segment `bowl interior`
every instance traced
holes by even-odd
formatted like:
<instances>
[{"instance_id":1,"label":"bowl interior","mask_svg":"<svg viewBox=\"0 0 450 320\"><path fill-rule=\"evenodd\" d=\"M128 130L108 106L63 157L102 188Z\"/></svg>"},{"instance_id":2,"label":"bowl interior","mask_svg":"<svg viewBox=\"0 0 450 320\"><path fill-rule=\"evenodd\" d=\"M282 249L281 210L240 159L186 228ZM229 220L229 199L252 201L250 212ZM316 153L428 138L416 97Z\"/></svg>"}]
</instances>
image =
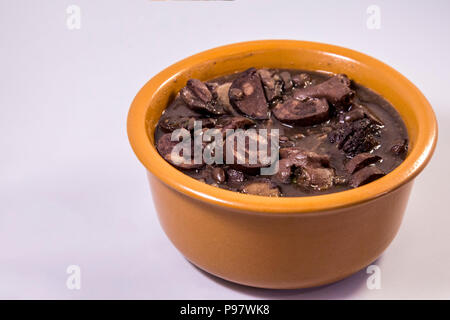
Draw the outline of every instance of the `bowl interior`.
<instances>
[{"instance_id":1,"label":"bowl interior","mask_svg":"<svg viewBox=\"0 0 450 320\"><path fill-rule=\"evenodd\" d=\"M398 72L381 62L366 55L344 48L317 43L283 40L268 40L234 44L209 50L180 61L159 73L144 86L134 100L128 117L128 130L130 141L138 157L148 170L166 183L182 192L207 201L231 207L255 211L309 212L351 205L377 197L396 188L410 180L421 171L430 158L435 146L437 135L436 121L431 107L426 99L414 85ZM285 68L302 69L347 74L350 78L380 94L392 104L405 122L410 140L409 154L402 164L386 176L367 185L351 190L319 196L277 199L240 194L216 188L197 181L185 175L164 161L157 152L154 146L154 130L161 114L189 78L207 80L249 68L250 67ZM261 203L269 205L267 209L261 208Z\"/></svg>"}]
</instances>

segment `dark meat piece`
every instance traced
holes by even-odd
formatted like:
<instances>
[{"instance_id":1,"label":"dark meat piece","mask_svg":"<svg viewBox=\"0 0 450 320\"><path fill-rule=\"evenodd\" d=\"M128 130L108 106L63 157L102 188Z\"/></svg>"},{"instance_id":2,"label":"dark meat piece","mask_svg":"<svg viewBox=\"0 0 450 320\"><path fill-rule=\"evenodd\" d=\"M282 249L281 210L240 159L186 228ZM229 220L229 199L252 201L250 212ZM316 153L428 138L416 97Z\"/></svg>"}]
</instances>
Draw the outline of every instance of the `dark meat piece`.
<instances>
[{"instance_id":1,"label":"dark meat piece","mask_svg":"<svg viewBox=\"0 0 450 320\"><path fill-rule=\"evenodd\" d=\"M223 106L226 111L230 114L237 115L237 113L232 106L229 99L229 90L231 86L232 82L225 82L227 83L219 84L209 84L212 89L212 93L215 98L217 99L217 103L222 106Z\"/></svg>"},{"instance_id":2,"label":"dark meat piece","mask_svg":"<svg viewBox=\"0 0 450 320\"><path fill-rule=\"evenodd\" d=\"M211 176L213 180L220 184L224 183L226 181L226 177L225 172L221 167L213 167L211 171Z\"/></svg>"},{"instance_id":3,"label":"dark meat piece","mask_svg":"<svg viewBox=\"0 0 450 320\"><path fill-rule=\"evenodd\" d=\"M320 155L314 152L305 151L296 147L291 148L284 148L280 149L280 157L282 158L279 162L279 169L276 175L276 180L282 183L290 183L291 181L293 170L295 167L294 174L296 184L304 189L321 190L327 189L333 186L335 174L334 169L330 167L329 157L326 155Z\"/></svg>"},{"instance_id":4,"label":"dark meat piece","mask_svg":"<svg viewBox=\"0 0 450 320\"><path fill-rule=\"evenodd\" d=\"M270 181L271 180L266 179L262 179L262 180L253 181L248 183L243 186L240 190L242 193L262 196L277 197L281 196L279 188Z\"/></svg>"},{"instance_id":5,"label":"dark meat piece","mask_svg":"<svg viewBox=\"0 0 450 320\"><path fill-rule=\"evenodd\" d=\"M353 104L352 109L361 109L364 113L365 116L374 123L379 126L383 126L384 124L381 119L377 116L368 108L362 105L354 105Z\"/></svg>"},{"instance_id":6,"label":"dark meat piece","mask_svg":"<svg viewBox=\"0 0 450 320\"><path fill-rule=\"evenodd\" d=\"M329 107L327 101L323 99L305 97L301 100L295 99L290 99L283 103L279 103L273 110L274 117L283 122L293 123L304 126L308 126L320 123L328 119L329 117Z\"/></svg>"},{"instance_id":7,"label":"dark meat piece","mask_svg":"<svg viewBox=\"0 0 450 320\"><path fill-rule=\"evenodd\" d=\"M268 105L264 93L260 77L255 68L251 68L240 74L234 81L233 81L229 91L229 96L231 104L237 108L241 112L255 119L269 119L268 110Z\"/></svg>"},{"instance_id":8,"label":"dark meat piece","mask_svg":"<svg viewBox=\"0 0 450 320\"><path fill-rule=\"evenodd\" d=\"M296 170L296 181L297 185L303 188L308 189L319 190L319 191L328 189L333 186L334 178L334 170L330 168L323 168L301 167Z\"/></svg>"},{"instance_id":9,"label":"dark meat piece","mask_svg":"<svg viewBox=\"0 0 450 320\"><path fill-rule=\"evenodd\" d=\"M175 166L179 168L186 169L191 169L203 167L204 163L199 164L195 164L193 159L194 155L193 150L191 150L191 159L185 159L182 154L178 154L172 153L173 148L180 142L176 141L171 141L171 133L167 133L163 135L158 141L156 147L158 151L164 159Z\"/></svg>"},{"instance_id":10,"label":"dark meat piece","mask_svg":"<svg viewBox=\"0 0 450 320\"><path fill-rule=\"evenodd\" d=\"M293 88L293 84L291 75L289 72L285 71L284 71L279 74L279 75L282 81L283 85L283 87L284 91L288 91L292 89Z\"/></svg>"},{"instance_id":11,"label":"dark meat piece","mask_svg":"<svg viewBox=\"0 0 450 320\"><path fill-rule=\"evenodd\" d=\"M391 152L400 157L402 158L400 159L405 159L407 154L408 148L408 140L403 140L403 141L396 144L391 148Z\"/></svg>"},{"instance_id":12,"label":"dark meat piece","mask_svg":"<svg viewBox=\"0 0 450 320\"><path fill-rule=\"evenodd\" d=\"M366 118L365 118L348 123L340 123L336 129L328 134L328 138L331 143L337 143L338 148L343 150L347 156L352 157L359 153L371 151L374 147L378 145L378 141L376 140L375 135L379 135L379 127Z\"/></svg>"},{"instance_id":13,"label":"dark meat piece","mask_svg":"<svg viewBox=\"0 0 450 320\"><path fill-rule=\"evenodd\" d=\"M342 113L341 115L343 119L342 122L351 122L362 119L366 116L365 115L364 111L360 108L354 108L356 109L351 108L353 109L345 113Z\"/></svg>"},{"instance_id":14,"label":"dark meat piece","mask_svg":"<svg viewBox=\"0 0 450 320\"><path fill-rule=\"evenodd\" d=\"M283 84L281 78L278 74L273 71L270 71L266 69L259 69L257 72L259 75L261 79L264 89L265 95L268 101L272 101L273 100L281 97L282 93Z\"/></svg>"},{"instance_id":15,"label":"dark meat piece","mask_svg":"<svg viewBox=\"0 0 450 320\"><path fill-rule=\"evenodd\" d=\"M226 137L224 145L224 153L227 164L239 170L249 173L256 173L259 168L267 167L270 165L271 149L271 136L269 131L267 135L259 134L256 130L237 131ZM265 144L267 148L266 150L262 150L261 146ZM242 146L245 147L241 150L238 146L241 145L241 141L243 141Z\"/></svg>"},{"instance_id":16,"label":"dark meat piece","mask_svg":"<svg viewBox=\"0 0 450 320\"><path fill-rule=\"evenodd\" d=\"M245 178L243 172L233 169L228 169L226 172L228 185L235 188L241 185Z\"/></svg>"},{"instance_id":17,"label":"dark meat piece","mask_svg":"<svg viewBox=\"0 0 450 320\"><path fill-rule=\"evenodd\" d=\"M220 129L225 133L227 129L232 129L234 130L239 129L243 129L248 128L256 124L255 123L254 121L248 118L241 116L237 116L233 117L229 116L225 116L218 119L216 123L216 128Z\"/></svg>"},{"instance_id":18,"label":"dark meat piece","mask_svg":"<svg viewBox=\"0 0 450 320\"><path fill-rule=\"evenodd\" d=\"M307 87L295 90L293 96L296 98L308 97L317 98L325 98L330 103L335 106L343 106L349 104L350 98L354 95L354 91L350 87L351 82L346 75L338 74L327 80L317 85Z\"/></svg>"},{"instance_id":19,"label":"dark meat piece","mask_svg":"<svg viewBox=\"0 0 450 320\"><path fill-rule=\"evenodd\" d=\"M347 171L351 174L352 174L361 169L367 166L375 163L382 159L381 158L380 156L369 153L360 153L347 162L345 167Z\"/></svg>"},{"instance_id":20,"label":"dark meat piece","mask_svg":"<svg viewBox=\"0 0 450 320\"><path fill-rule=\"evenodd\" d=\"M284 159L279 160L279 167L278 171L276 175L276 180L282 183L287 184L291 182L293 162L288 158Z\"/></svg>"},{"instance_id":21,"label":"dark meat piece","mask_svg":"<svg viewBox=\"0 0 450 320\"><path fill-rule=\"evenodd\" d=\"M341 116L341 121L350 122L365 118L369 119L371 122L379 126L383 126L384 124L379 117L374 114L370 109L362 105L358 104L352 104L348 112L343 113L339 116Z\"/></svg>"},{"instance_id":22,"label":"dark meat piece","mask_svg":"<svg viewBox=\"0 0 450 320\"><path fill-rule=\"evenodd\" d=\"M375 166L368 166L358 171L351 176L349 184L353 187L355 188L373 181L385 175L385 173Z\"/></svg>"},{"instance_id":23,"label":"dark meat piece","mask_svg":"<svg viewBox=\"0 0 450 320\"><path fill-rule=\"evenodd\" d=\"M311 78L308 74L304 73L303 73L296 75L292 76L292 80L293 84L296 88L303 88L312 84L311 79Z\"/></svg>"},{"instance_id":24,"label":"dark meat piece","mask_svg":"<svg viewBox=\"0 0 450 320\"><path fill-rule=\"evenodd\" d=\"M290 137L284 136L280 136L279 139L279 146L283 148L286 147L294 147L295 145L295 143L288 138Z\"/></svg>"},{"instance_id":25,"label":"dark meat piece","mask_svg":"<svg viewBox=\"0 0 450 320\"><path fill-rule=\"evenodd\" d=\"M168 117L160 120L159 126L166 131L172 131L183 128L189 130L187 131L192 131L194 128L194 121L201 121L202 128L210 128L215 126L216 119L212 118L206 118L184 117Z\"/></svg>"},{"instance_id":26,"label":"dark meat piece","mask_svg":"<svg viewBox=\"0 0 450 320\"><path fill-rule=\"evenodd\" d=\"M321 155L314 152L305 151L301 148L297 147L291 147L289 148L282 148L279 150L280 158L289 158L296 161L296 163L307 163L308 161L316 163L322 166L329 166L329 155Z\"/></svg>"},{"instance_id":27,"label":"dark meat piece","mask_svg":"<svg viewBox=\"0 0 450 320\"><path fill-rule=\"evenodd\" d=\"M195 111L202 112L210 113L216 115L221 115L227 113L222 105L218 104L210 88L204 83L199 80L195 79L191 79L187 81L186 86L180 91L180 95L182 99L188 107Z\"/></svg>"}]
</instances>

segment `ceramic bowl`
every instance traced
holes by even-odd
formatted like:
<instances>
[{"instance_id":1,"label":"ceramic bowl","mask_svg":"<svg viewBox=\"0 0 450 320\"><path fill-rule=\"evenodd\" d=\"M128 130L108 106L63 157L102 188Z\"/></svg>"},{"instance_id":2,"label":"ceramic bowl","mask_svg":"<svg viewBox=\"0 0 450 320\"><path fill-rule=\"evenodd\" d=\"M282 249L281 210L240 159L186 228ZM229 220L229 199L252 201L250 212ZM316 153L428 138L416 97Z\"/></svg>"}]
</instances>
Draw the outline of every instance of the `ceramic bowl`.
<instances>
[{"instance_id":1,"label":"ceramic bowl","mask_svg":"<svg viewBox=\"0 0 450 320\"><path fill-rule=\"evenodd\" d=\"M327 284L344 278L365 267L378 258L393 240L400 226L414 179L426 166L434 150L437 138L437 125L432 108L421 92L408 80L397 71L376 59L355 51L327 44L286 40L267 40L232 44L205 51L185 59L163 70L144 85L133 101L128 116L128 134L132 148L147 171L155 206L162 228L175 246L188 260L203 270L227 280L246 285L267 288L303 288ZM352 79L382 95L395 107L405 122L410 140L410 149L404 162L386 176L364 186L342 192L310 197L274 198L249 195L223 190L198 181L182 173L165 161L155 149L154 130L162 112L190 77L206 80L246 69L250 67L289 68L345 73Z\"/></svg>"}]
</instances>

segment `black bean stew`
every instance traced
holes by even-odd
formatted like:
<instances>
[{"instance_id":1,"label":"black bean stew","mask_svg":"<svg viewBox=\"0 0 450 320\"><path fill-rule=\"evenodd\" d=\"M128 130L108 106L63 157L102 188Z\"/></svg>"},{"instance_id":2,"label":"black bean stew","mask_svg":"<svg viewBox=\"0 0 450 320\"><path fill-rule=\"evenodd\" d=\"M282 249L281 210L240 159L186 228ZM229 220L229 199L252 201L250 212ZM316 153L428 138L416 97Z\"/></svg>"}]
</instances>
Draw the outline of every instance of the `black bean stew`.
<instances>
[{"instance_id":1,"label":"black bean stew","mask_svg":"<svg viewBox=\"0 0 450 320\"><path fill-rule=\"evenodd\" d=\"M266 196L284 196L289 197L317 195L347 190L372 182L393 170L405 159L408 149L408 138L405 126L397 112L389 102L371 90L351 81L346 75L296 70L260 69L250 68L248 70L205 82L194 79L190 79L174 100L165 110L156 128L155 139L158 152L170 163L189 176L214 186L238 192ZM277 151L279 155L278 170L270 175L262 175L260 169L269 165L258 160L251 162L247 160L251 156L250 140L245 141L242 155L231 147L231 154L224 151L230 138L226 130L266 129L269 135L265 137L258 135L248 139L265 140L269 146L271 137L270 133L277 129L279 134ZM214 128L218 136L224 136L223 163L211 163L202 159L194 161L194 143L189 161L177 161L183 154L176 155L172 152L179 140L172 141L172 133L179 129L192 138ZM211 142L202 141L200 148L203 153ZM201 122L201 130L194 126ZM239 164L236 160L240 157L244 159Z\"/></svg>"}]
</instances>

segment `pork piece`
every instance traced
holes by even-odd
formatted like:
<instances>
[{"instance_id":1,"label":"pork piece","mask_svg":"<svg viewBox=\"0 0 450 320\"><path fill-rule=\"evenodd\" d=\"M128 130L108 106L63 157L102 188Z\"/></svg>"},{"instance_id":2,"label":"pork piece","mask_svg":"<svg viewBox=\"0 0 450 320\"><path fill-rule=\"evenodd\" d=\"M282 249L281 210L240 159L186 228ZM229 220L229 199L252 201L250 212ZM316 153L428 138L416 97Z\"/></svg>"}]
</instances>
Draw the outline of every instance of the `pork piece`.
<instances>
[{"instance_id":1,"label":"pork piece","mask_svg":"<svg viewBox=\"0 0 450 320\"><path fill-rule=\"evenodd\" d=\"M352 104L348 112L341 113L340 116L340 121L343 122L352 122L363 118L367 118L368 119L373 123L379 126L383 126L384 124L381 119L377 116L368 108L362 105L358 104Z\"/></svg>"},{"instance_id":2,"label":"pork piece","mask_svg":"<svg viewBox=\"0 0 450 320\"><path fill-rule=\"evenodd\" d=\"M284 148L285 147L293 147L295 146L295 142L291 141L288 136L280 136L279 139L279 146Z\"/></svg>"},{"instance_id":3,"label":"pork piece","mask_svg":"<svg viewBox=\"0 0 450 320\"><path fill-rule=\"evenodd\" d=\"M219 184L221 184L225 182L226 180L226 175L224 170L220 167L213 167L211 171L211 176L214 181Z\"/></svg>"},{"instance_id":4,"label":"pork piece","mask_svg":"<svg viewBox=\"0 0 450 320\"><path fill-rule=\"evenodd\" d=\"M222 167L214 165L206 165L200 170L198 170L199 174L196 179L202 180L202 181L211 185L217 186L226 182L226 175L225 171Z\"/></svg>"},{"instance_id":5,"label":"pork piece","mask_svg":"<svg viewBox=\"0 0 450 320\"><path fill-rule=\"evenodd\" d=\"M259 168L267 167L270 165L271 147L271 138L270 131L265 135L261 134L254 129L253 133L249 130L244 133L237 131L226 137L224 145L224 153L227 164L238 170L253 174L257 172ZM244 141L242 151L239 147L240 141ZM263 150L262 145L266 144L266 150Z\"/></svg>"},{"instance_id":6,"label":"pork piece","mask_svg":"<svg viewBox=\"0 0 450 320\"><path fill-rule=\"evenodd\" d=\"M351 82L347 76L342 74L338 74L323 82L319 84L312 86L307 86L307 87L294 90L293 97L296 98L310 97L311 98L324 98L331 104L336 107L339 106L343 106L347 105L350 101L351 97L354 95L354 91L350 88Z\"/></svg>"},{"instance_id":7,"label":"pork piece","mask_svg":"<svg viewBox=\"0 0 450 320\"><path fill-rule=\"evenodd\" d=\"M350 179L349 184L354 188L355 188L373 181L380 178L385 175L385 173L375 166L367 166L353 174Z\"/></svg>"},{"instance_id":8,"label":"pork piece","mask_svg":"<svg viewBox=\"0 0 450 320\"><path fill-rule=\"evenodd\" d=\"M292 170L293 164L291 160L292 159L285 158L287 159L283 159L279 160L279 167L278 172L277 172L275 177L278 182L282 183L287 184L291 183L292 175Z\"/></svg>"},{"instance_id":9,"label":"pork piece","mask_svg":"<svg viewBox=\"0 0 450 320\"><path fill-rule=\"evenodd\" d=\"M332 143L336 143L338 148L343 150L348 157L352 157L359 153L370 152L373 148L379 144L375 136L379 136L379 127L367 118L363 118L352 122L339 123L336 129L328 134L329 141Z\"/></svg>"},{"instance_id":10,"label":"pork piece","mask_svg":"<svg viewBox=\"0 0 450 320\"><path fill-rule=\"evenodd\" d=\"M333 186L334 180L334 170L327 168L321 168L301 167L297 169L295 174L296 176L296 184L301 187L305 189L311 189L320 191L329 189Z\"/></svg>"},{"instance_id":11,"label":"pork piece","mask_svg":"<svg viewBox=\"0 0 450 320\"><path fill-rule=\"evenodd\" d=\"M266 69L258 69L257 72L261 79L267 101L272 101L278 98L281 98L282 94L283 84L281 77L274 71L270 71Z\"/></svg>"},{"instance_id":12,"label":"pork piece","mask_svg":"<svg viewBox=\"0 0 450 320\"><path fill-rule=\"evenodd\" d=\"M222 84L212 83L208 83L207 86L210 87L214 98L217 99L217 103L224 107L225 110L230 114L237 115L237 113L233 108L230 102L229 97L229 90L231 86L232 82L227 82Z\"/></svg>"},{"instance_id":13,"label":"pork piece","mask_svg":"<svg viewBox=\"0 0 450 320\"><path fill-rule=\"evenodd\" d=\"M326 121L329 117L329 108L327 100L323 98L322 99L316 98L303 97L301 100L292 98L275 106L273 113L278 120L288 123L294 123L303 126L308 126L320 123Z\"/></svg>"},{"instance_id":14,"label":"pork piece","mask_svg":"<svg viewBox=\"0 0 450 320\"><path fill-rule=\"evenodd\" d=\"M279 74L283 84L283 90L286 92L292 89L293 88L293 84L291 75L288 71L284 71Z\"/></svg>"},{"instance_id":15,"label":"pork piece","mask_svg":"<svg viewBox=\"0 0 450 320\"><path fill-rule=\"evenodd\" d=\"M311 78L308 74L304 73L300 73L302 74L299 74L292 76L292 80L293 84L296 88L304 88L312 84Z\"/></svg>"},{"instance_id":16,"label":"pork piece","mask_svg":"<svg viewBox=\"0 0 450 320\"><path fill-rule=\"evenodd\" d=\"M177 129L183 128L189 130L187 131L192 131L194 128L194 121L201 121L202 128L209 128L214 127L216 123L216 119L212 118L206 118L184 117L166 117L159 120L159 125L163 130L171 132Z\"/></svg>"},{"instance_id":17,"label":"pork piece","mask_svg":"<svg viewBox=\"0 0 450 320\"><path fill-rule=\"evenodd\" d=\"M203 163L199 164L195 164L193 159L194 157L193 147L191 153L191 159L185 160L182 154L172 154L173 148L180 142L176 141L171 141L171 133L167 133L163 135L158 141L156 147L161 156L167 161L173 165L179 168L184 169L193 169L200 168L205 164Z\"/></svg>"},{"instance_id":18,"label":"pork piece","mask_svg":"<svg viewBox=\"0 0 450 320\"><path fill-rule=\"evenodd\" d=\"M367 166L375 163L381 160L380 156L369 153L360 153L347 162L345 166L346 170L351 174L352 174L361 169Z\"/></svg>"},{"instance_id":19,"label":"pork piece","mask_svg":"<svg viewBox=\"0 0 450 320\"><path fill-rule=\"evenodd\" d=\"M311 160L320 164L321 165L325 166L329 166L329 156L327 155L321 155L314 152L306 151L299 147L291 147L289 148L282 148L279 150L280 158L287 158L294 159L297 161L307 161Z\"/></svg>"},{"instance_id":20,"label":"pork piece","mask_svg":"<svg viewBox=\"0 0 450 320\"><path fill-rule=\"evenodd\" d=\"M359 120L365 118L365 114L363 110L360 108L355 108L357 109L353 109L345 113L340 114L340 122L351 122Z\"/></svg>"},{"instance_id":21,"label":"pork piece","mask_svg":"<svg viewBox=\"0 0 450 320\"><path fill-rule=\"evenodd\" d=\"M260 179L262 180L258 180L246 183L240 190L242 193L255 195L273 197L277 197L281 196L279 188L269 180L267 179Z\"/></svg>"},{"instance_id":22,"label":"pork piece","mask_svg":"<svg viewBox=\"0 0 450 320\"><path fill-rule=\"evenodd\" d=\"M397 143L391 148L391 152L398 156L402 159L405 159L408 151L408 140L404 140Z\"/></svg>"},{"instance_id":23,"label":"pork piece","mask_svg":"<svg viewBox=\"0 0 450 320\"><path fill-rule=\"evenodd\" d=\"M333 186L335 175L334 169L330 167L329 157L326 155L320 155L314 152L305 151L297 147L290 148L284 148L280 149L280 157L282 158L279 162L279 169L275 177L276 180L282 183L289 183L293 181L299 186L305 189L316 190L325 190Z\"/></svg>"},{"instance_id":24,"label":"pork piece","mask_svg":"<svg viewBox=\"0 0 450 320\"><path fill-rule=\"evenodd\" d=\"M187 81L186 86L180 91L180 95L182 99L189 108L195 111L209 114L218 115L222 115L226 113L226 111L222 105L218 103L216 98L213 94L212 89L208 87L205 83L197 79L191 79Z\"/></svg>"},{"instance_id":25,"label":"pork piece","mask_svg":"<svg viewBox=\"0 0 450 320\"><path fill-rule=\"evenodd\" d=\"M362 105L353 105L352 108L353 110L359 109L363 111L366 118L368 118L370 121L379 126L383 126L384 124L380 118L368 108Z\"/></svg>"},{"instance_id":26,"label":"pork piece","mask_svg":"<svg viewBox=\"0 0 450 320\"><path fill-rule=\"evenodd\" d=\"M258 74L256 69L250 68L238 76L231 84L229 92L229 97L231 104L244 114L255 119L269 119L269 113L268 104L266 100L260 76Z\"/></svg>"},{"instance_id":27,"label":"pork piece","mask_svg":"<svg viewBox=\"0 0 450 320\"><path fill-rule=\"evenodd\" d=\"M240 116L225 116L219 118L216 123L216 127L215 128L222 130L225 134L227 129L234 129L232 130L241 129L245 129L255 125L254 121L246 117Z\"/></svg>"}]
</instances>

